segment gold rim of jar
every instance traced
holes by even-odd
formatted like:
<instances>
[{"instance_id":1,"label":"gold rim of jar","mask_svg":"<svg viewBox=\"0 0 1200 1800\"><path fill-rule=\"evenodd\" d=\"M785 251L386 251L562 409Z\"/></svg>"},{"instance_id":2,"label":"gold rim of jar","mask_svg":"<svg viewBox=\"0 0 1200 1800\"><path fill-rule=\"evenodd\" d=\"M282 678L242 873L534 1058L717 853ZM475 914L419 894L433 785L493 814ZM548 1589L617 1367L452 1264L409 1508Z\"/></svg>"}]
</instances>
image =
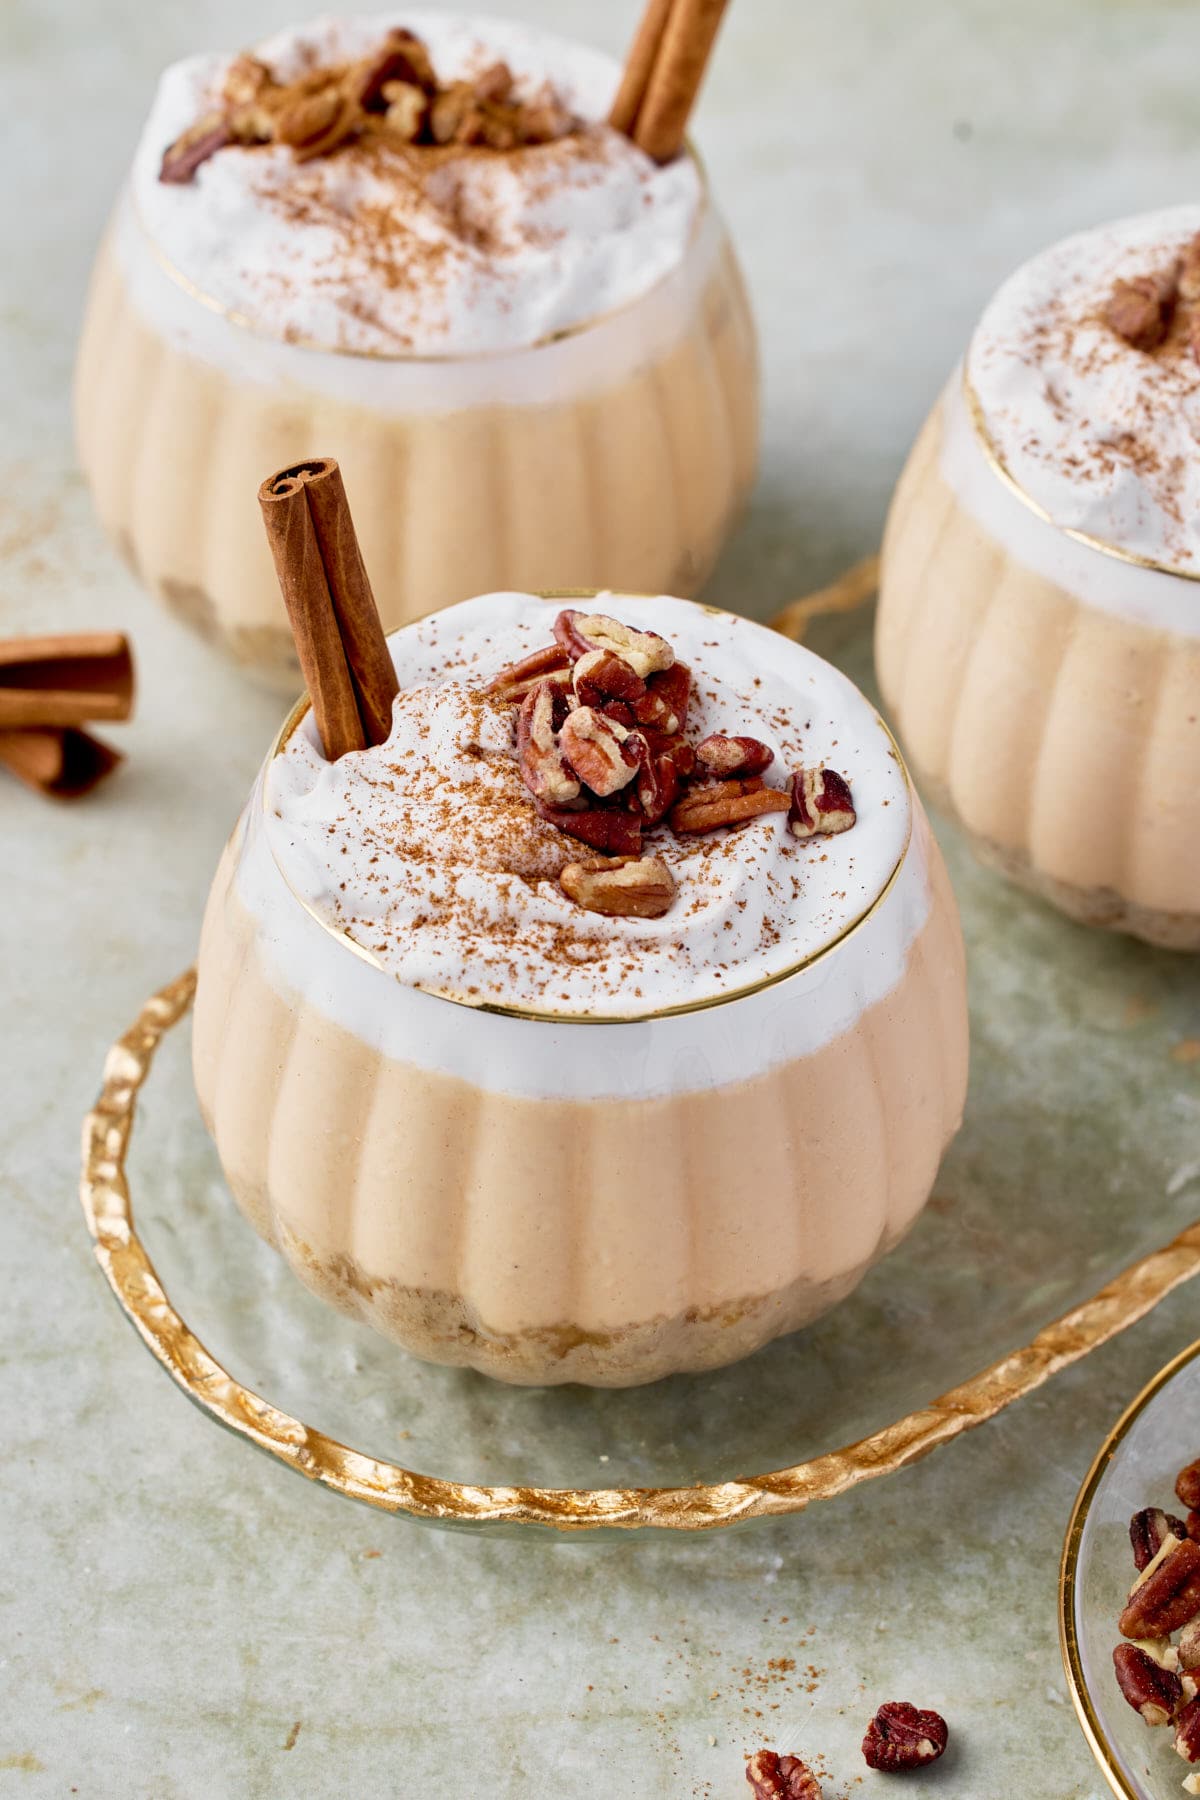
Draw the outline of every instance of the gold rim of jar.
<instances>
[{"instance_id":1,"label":"gold rim of jar","mask_svg":"<svg viewBox=\"0 0 1200 1800\"><path fill-rule=\"evenodd\" d=\"M912 846L917 799L909 771L894 735L878 712L874 717L902 774L908 802L908 830L895 863L875 897L835 937L783 969L724 994L634 1013L602 1014L557 1011L479 1000L450 991L414 986L412 990L473 1011L561 1026L638 1024L700 1012L745 999L782 983L824 959L868 923L894 888ZM268 834L267 845L273 865L294 901L330 936L350 952L395 982L397 978L378 957L339 927L332 924L293 885L275 853ZM267 774L312 706L306 690L288 713L268 754L262 780L262 812L268 813ZM531 590L531 597L549 602L593 599L612 590L589 588ZM754 624L759 622L701 602L686 602L711 615ZM398 628L403 631L444 609L433 609ZM624 592L615 598L650 599L656 596Z\"/></svg>"}]
</instances>

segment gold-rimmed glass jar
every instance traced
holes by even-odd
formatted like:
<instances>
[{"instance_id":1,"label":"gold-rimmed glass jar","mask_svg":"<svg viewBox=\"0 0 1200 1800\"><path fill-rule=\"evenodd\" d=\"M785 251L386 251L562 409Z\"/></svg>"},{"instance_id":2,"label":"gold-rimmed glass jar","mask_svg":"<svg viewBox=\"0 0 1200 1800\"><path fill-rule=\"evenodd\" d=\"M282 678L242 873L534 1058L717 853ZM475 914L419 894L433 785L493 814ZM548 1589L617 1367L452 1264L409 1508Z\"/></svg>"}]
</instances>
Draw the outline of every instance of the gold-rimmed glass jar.
<instances>
[{"instance_id":1,"label":"gold-rimmed glass jar","mask_svg":"<svg viewBox=\"0 0 1200 1800\"><path fill-rule=\"evenodd\" d=\"M757 350L751 313L731 243L700 170L696 208L680 257L636 296L518 347L433 355L381 350L358 354L277 335L218 299L157 242L135 199L146 172L135 165L95 264L76 368L75 405L79 454L101 521L138 574L177 612L248 665L295 682L294 658L253 499L264 471L312 455L336 455L354 499L356 524L387 628L474 591L569 584L581 580L692 594L702 585L746 497L756 469L758 439Z\"/></svg>"},{"instance_id":2,"label":"gold-rimmed glass jar","mask_svg":"<svg viewBox=\"0 0 1200 1800\"><path fill-rule=\"evenodd\" d=\"M1073 917L1183 951L1200 948L1200 560L1186 532L1188 494L1171 480L1171 445L1156 443L1146 415L1187 417L1186 406L1157 405L1155 382L1174 379L1142 351L1122 343L1105 323L1103 303L1114 270L1156 266L1167 247L1200 228L1200 208L1188 207L1079 235L1033 259L1000 290L921 432L896 489L884 537L875 659L881 690L924 793L958 820L983 858ZM1056 336L1060 317L1080 348L1077 355Z\"/></svg>"},{"instance_id":3,"label":"gold-rimmed glass jar","mask_svg":"<svg viewBox=\"0 0 1200 1800\"><path fill-rule=\"evenodd\" d=\"M854 782L857 826L812 850L794 899L795 931L727 978L697 961L684 987L631 981L614 995L545 999L545 990L428 991L334 924L328 906L304 887L279 770L295 737L314 731L303 706L293 714L266 762L217 873L202 932L194 1042L196 1090L231 1186L246 1215L313 1290L430 1360L466 1364L511 1382L625 1385L728 1362L814 1317L841 1298L914 1222L962 1112L967 1056L963 957L956 910L940 856L887 729L851 684L810 653L750 622L674 599L606 598L624 618L671 635L682 657L736 648L740 675L757 665L802 705L815 749L826 731ZM552 616L537 597L487 595L391 637L402 689L427 681L431 662L484 628L495 667L512 620ZM687 939L687 909L652 924ZM735 839L747 854L766 836ZM787 829L778 815L755 830Z\"/></svg>"}]
</instances>

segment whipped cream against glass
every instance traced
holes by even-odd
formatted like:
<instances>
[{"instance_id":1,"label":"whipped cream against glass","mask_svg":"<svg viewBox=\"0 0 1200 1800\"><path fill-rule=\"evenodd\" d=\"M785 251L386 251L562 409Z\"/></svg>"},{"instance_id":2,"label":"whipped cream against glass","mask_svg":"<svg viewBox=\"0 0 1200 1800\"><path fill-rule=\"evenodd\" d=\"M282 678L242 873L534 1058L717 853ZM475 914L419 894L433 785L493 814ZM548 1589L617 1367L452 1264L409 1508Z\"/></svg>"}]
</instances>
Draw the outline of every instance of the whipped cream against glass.
<instances>
[{"instance_id":1,"label":"whipped cream against glass","mask_svg":"<svg viewBox=\"0 0 1200 1800\"><path fill-rule=\"evenodd\" d=\"M1172 267L1200 228L1200 205L1186 205L1111 223L1066 239L1027 262L1003 285L982 316L968 352L967 375L991 445L1015 483L1055 526L1083 533L1126 554L1190 574L1200 574L1200 364L1189 343L1190 307L1181 298L1165 341L1151 351L1137 348L1114 331L1106 316L1116 282L1156 276Z\"/></svg>"},{"instance_id":2,"label":"whipped cream against glass","mask_svg":"<svg viewBox=\"0 0 1200 1800\"><path fill-rule=\"evenodd\" d=\"M282 82L319 67L367 56L392 25L408 27L424 41L441 82L473 78L500 59L510 66L519 98L535 101L548 87L580 124L560 141L500 152L464 147L348 144L331 155L298 161L285 145L229 146L207 160L188 185L165 185L158 178L164 150L215 105L233 57L194 56L166 70L136 155L132 178L133 204L158 253L207 300L265 335L339 351L389 355L465 355L521 349L640 297L680 264L693 235L702 196L698 170L688 154L661 168L604 122L617 79L617 65L601 54L546 33L496 19L407 11L401 15L323 18L268 40L254 52Z\"/></svg>"},{"instance_id":3,"label":"whipped cream against glass","mask_svg":"<svg viewBox=\"0 0 1200 1800\"><path fill-rule=\"evenodd\" d=\"M872 708L845 677L800 647L772 637L765 656L763 627L668 598L600 597L594 606L668 638L694 678L686 735L695 743L714 732L759 737L776 753L765 779L783 783L798 766L830 763L853 789L857 823L843 835L797 840L780 812L704 836L679 837L665 824L646 834L644 854L660 856L675 875L676 899L660 918L607 917L578 908L558 887L559 871L594 854L538 817L516 763L514 709L483 691L500 668L547 643L556 608L542 599L511 593L482 596L408 627L390 640L401 682L388 743L326 763L308 715L267 770L264 800L268 843L280 873L307 907L405 985L475 1002L570 1015L629 1017L737 993L787 971L838 940L877 900L901 861L912 823L908 785L890 738Z\"/></svg>"}]
</instances>

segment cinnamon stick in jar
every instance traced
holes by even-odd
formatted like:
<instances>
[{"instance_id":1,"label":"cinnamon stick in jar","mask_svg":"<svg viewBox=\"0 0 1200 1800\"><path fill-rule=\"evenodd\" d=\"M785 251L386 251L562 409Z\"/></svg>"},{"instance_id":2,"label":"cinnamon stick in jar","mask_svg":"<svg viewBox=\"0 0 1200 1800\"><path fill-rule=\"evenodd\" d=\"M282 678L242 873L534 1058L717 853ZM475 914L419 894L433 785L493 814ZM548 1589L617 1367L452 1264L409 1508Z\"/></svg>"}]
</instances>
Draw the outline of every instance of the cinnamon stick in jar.
<instances>
[{"instance_id":1,"label":"cinnamon stick in jar","mask_svg":"<svg viewBox=\"0 0 1200 1800\"><path fill-rule=\"evenodd\" d=\"M387 741L398 683L355 532L338 464L330 457L293 464L262 482L259 500L280 586L325 755L332 762L351 751Z\"/></svg>"},{"instance_id":2,"label":"cinnamon stick in jar","mask_svg":"<svg viewBox=\"0 0 1200 1800\"><path fill-rule=\"evenodd\" d=\"M632 135L639 147L658 163L672 161L683 147L689 118L700 88L728 0L674 0L664 27L661 43Z\"/></svg>"}]
</instances>

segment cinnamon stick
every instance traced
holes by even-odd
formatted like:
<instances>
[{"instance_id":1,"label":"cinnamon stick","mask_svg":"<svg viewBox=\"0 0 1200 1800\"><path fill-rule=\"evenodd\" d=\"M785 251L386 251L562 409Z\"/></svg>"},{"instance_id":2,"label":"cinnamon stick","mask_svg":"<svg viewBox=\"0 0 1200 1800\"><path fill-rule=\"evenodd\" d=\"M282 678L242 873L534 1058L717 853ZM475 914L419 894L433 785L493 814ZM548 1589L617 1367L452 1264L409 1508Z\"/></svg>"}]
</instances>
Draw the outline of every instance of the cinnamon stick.
<instances>
[{"instance_id":1,"label":"cinnamon stick","mask_svg":"<svg viewBox=\"0 0 1200 1800\"><path fill-rule=\"evenodd\" d=\"M673 159L683 147L688 120L702 83L727 0L674 0L664 28L661 43L633 132L634 140L645 153L661 164Z\"/></svg>"},{"instance_id":2,"label":"cinnamon stick","mask_svg":"<svg viewBox=\"0 0 1200 1800\"><path fill-rule=\"evenodd\" d=\"M0 765L47 797L66 799L80 797L88 792L123 760L121 754L88 733L77 729L34 728L15 730L0 730Z\"/></svg>"},{"instance_id":3,"label":"cinnamon stick","mask_svg":"<svg viewBox=\"0 0 1200 1800\"><path fill-rule=\"evenodd\" d=\"M627 56L621 80L609 116L609 123L614 129L632 137L661 45L664 30L674 0L648 0L643 15Z\"/></svg>"},{"instance_id":4,"label":"cinnamon stick","mask_svg":"<svg viewBox=\"0 0 1200 1800\"><path fill-rule=\"evenodd\" d=\"M261 483L259 500L277 573L325 755L332 762L348 752L385 741L390 732L391 706L398 684L355 533L338 465L331 457L290 465Z\"/></svg>"},{"instance_id":5,"label":"cinnamon stick","mask_svg":"<svg viewBox=\"0 0 1200 1800\"><path fill-rule=\"evenodd\" d=\"M99 632L0 640L0 730L27 727L78 727L87 721L128 719L132 712L134 684L132 656L128 640L122 633Z\"/></svg>"}]
</instances>

